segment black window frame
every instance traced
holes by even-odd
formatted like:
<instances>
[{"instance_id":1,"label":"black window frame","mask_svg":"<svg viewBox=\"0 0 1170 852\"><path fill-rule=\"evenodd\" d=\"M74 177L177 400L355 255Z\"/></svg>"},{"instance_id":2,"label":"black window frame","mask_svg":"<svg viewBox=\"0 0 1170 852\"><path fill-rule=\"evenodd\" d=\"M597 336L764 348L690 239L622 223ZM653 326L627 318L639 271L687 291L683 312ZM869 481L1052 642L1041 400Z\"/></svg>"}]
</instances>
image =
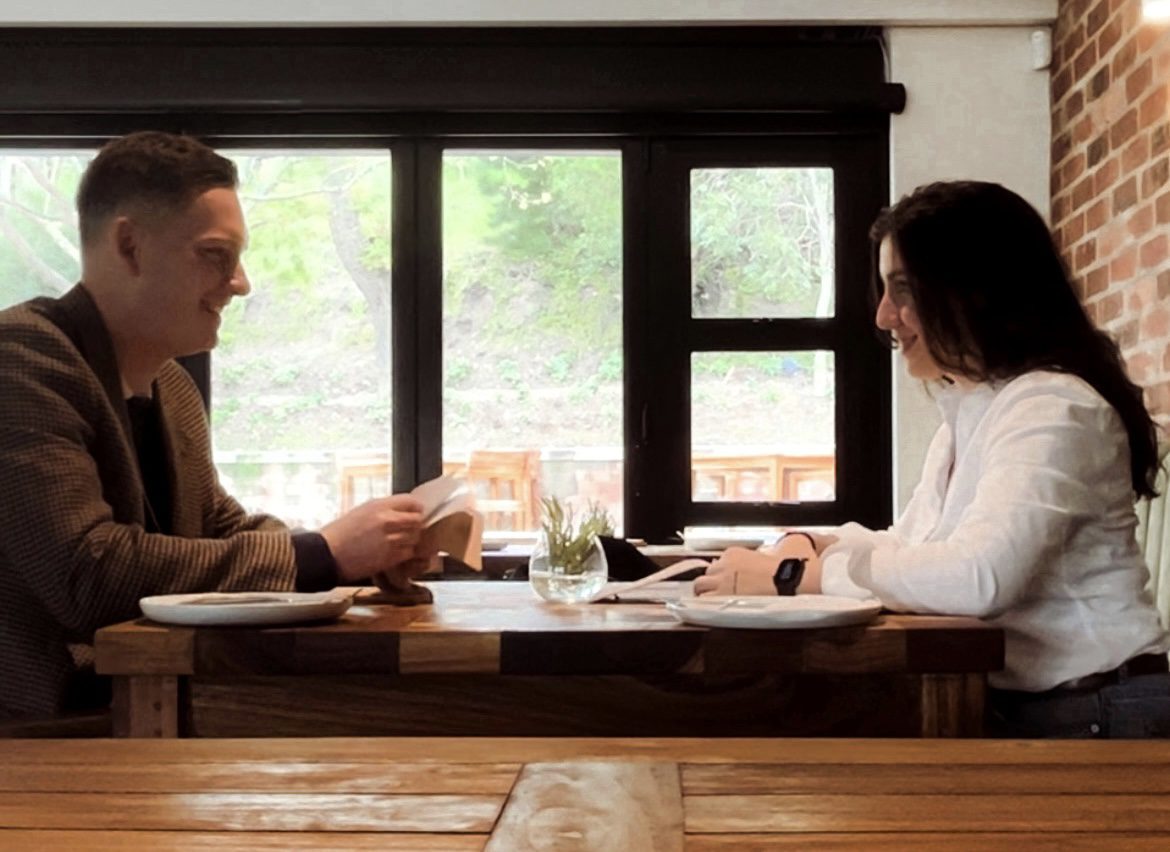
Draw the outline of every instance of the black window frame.
<instances>
[{"instance_id":1,"label":"black window frame","mask_svg":"<svg viewBox=\"0 0 1170 852\"><path fill-rule=\"evenodd\" d=\"M870 332L865 229L888 197L889 115L904 105L904 89L884 81L879 31L862 28L589 28L315 29L317 30L115 29L0 29L0 71L11 83L0 97L0 147L96 147L111 137L143 127L193 133L219 148L385 148L392 156L393 487L403 490L441 471L442 342L441 165L443 150L456 147L602 148L622 151L624 408L626 534L663 542L688 523L889 523L891 505L890 358ZM677 265L684 260L677 216L661 216L661 198L677 197L677 156L688 151L708 164L745 161L833 166L835 173L838 232L836 320L693 320ZM689 496L689 429L666 430L666 422L689 423L689 352L710 349L750 351L820 347L828 340L835 354L838 500L823 504L694 503ZM185 359L208 403L212 404L208 356ZM668 305L672 320L663 330L661 306Z\"/></svg>"},{"instance_id":2,"label":"black window frame","mask_svg":"<svg viewBox=\"0 0 1170 852\"><path fill-rule=\"evenodd\" d=\"M832 524L848 519L883 527L889 520L882 507L890 491L889 468L883 469L881 450L889 445L889 356L873 332L868 227L887 192L888 176L880 164L886 149L872 133L859 132L781 137L678 139L657 142L651 147L650 195L663 201L659 214L652 217L647 240L649 295L655 317L670 333L645 336L641 350L654 384L635 391L627 410L635 409L642 429L641 444L650 468L666 472L659 499L634 504L634 525L659 538L685 525L761 524ZM765 352L827 350L835 354L834 419L837 489L833 501L790 504L694 501L691 492L690 357L695 352ZM694 168L831 167L834 179L836 309L830 318L698 318L691 314L690 173ZM785 412L770 412L761 406L749 416L774 417L781 432Z\"/></svg>"}]
</instances>

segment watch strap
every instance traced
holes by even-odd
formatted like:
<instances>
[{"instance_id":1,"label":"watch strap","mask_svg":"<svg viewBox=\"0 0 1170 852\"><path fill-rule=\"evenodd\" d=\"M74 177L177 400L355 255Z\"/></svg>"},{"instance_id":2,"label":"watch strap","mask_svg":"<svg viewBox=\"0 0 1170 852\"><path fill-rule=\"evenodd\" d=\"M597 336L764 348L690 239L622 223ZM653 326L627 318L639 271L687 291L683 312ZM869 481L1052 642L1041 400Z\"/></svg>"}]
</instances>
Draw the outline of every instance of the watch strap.
<instances>
[{"instance_id":1,"label":"watch strap","mask_svg":"<svg viewBox=\"0 0 1170 852\"><path fill-rule=\"evenodd\" d=\"M773 576L773 582L778 595L789 596L795 595L803 576L807 560L803 558L787 557L780 561Z\"/></svg>"}]
</instances>

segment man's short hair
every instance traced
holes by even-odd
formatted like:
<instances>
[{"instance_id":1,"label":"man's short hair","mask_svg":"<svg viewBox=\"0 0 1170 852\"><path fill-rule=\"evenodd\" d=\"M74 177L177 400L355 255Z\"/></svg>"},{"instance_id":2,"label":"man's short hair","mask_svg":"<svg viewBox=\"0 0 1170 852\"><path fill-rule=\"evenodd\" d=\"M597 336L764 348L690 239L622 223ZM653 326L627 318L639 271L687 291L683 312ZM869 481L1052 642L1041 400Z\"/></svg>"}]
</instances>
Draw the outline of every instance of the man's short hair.
<instances>
[{"instance_id":1,"label":"man's short hair","mask_svg":"<svg viewBox=\"0 0 1170 852\"><path fill-rule=\"evenodd\" d=\"M121 208L140 205L167 212L181 210L202 193L215 188L237 188L239 175L233 163L193 137L154 131L144 131L130 134L108 142L89 165L81 180L76 199L82 245L87 244L107 218Z\"/></svg>"}]
</instances>

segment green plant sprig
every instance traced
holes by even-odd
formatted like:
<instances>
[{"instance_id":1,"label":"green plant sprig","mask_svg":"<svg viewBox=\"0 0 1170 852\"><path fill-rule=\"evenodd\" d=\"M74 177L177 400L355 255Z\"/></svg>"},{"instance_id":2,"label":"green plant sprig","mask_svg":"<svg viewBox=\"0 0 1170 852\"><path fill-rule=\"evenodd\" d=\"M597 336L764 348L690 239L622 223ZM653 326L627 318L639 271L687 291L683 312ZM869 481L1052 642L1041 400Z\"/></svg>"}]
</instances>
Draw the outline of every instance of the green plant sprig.
<instances>
[{"instance_id":1,"label":"green plant sprig","mask_svg":"<svg viewBox=\"0 0 1170 852\"><path fill-rule=\"evenodd\" d=\"M561 566L566 574L584 574L591 549L593 537L600 535L612 535L614 528L612 519L602 504L589 501L585 515L578 526L574 527L574 512L571 506L566 507L556 496L541 499L544 512L542 526L548 543L550 563Z\"/></svg>"}]
</instances>

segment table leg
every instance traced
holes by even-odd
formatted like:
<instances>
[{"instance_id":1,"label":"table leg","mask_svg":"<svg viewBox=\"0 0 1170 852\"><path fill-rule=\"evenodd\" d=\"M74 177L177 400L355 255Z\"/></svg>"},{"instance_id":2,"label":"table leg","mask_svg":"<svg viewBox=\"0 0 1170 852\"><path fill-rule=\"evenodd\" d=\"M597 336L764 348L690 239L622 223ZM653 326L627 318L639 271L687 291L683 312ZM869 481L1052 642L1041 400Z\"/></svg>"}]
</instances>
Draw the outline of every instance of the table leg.
<instances>
[{"instance_id":1,"label":"table leg","mask_svg":"<svg viewBox=\"0 0 1170 852\"><path fill-rule=\"evenodd\" d=\"M926 674L921 676L920 706L921 712L921 737L978 737L982 735L986 681L985 674Z\"/></svg>"},{"instance_id":2,"label":"table leg","mask_svg":"<svg viewBox=\"0 0 1170 852\"><path fill-rule=\"evenodd\" d=\"M115 737L126 738L175 738L179 736L179 677L168 675L144 675L140 676L116 676L113 680L113 732Z\"/></svg>"}]
</instances>

